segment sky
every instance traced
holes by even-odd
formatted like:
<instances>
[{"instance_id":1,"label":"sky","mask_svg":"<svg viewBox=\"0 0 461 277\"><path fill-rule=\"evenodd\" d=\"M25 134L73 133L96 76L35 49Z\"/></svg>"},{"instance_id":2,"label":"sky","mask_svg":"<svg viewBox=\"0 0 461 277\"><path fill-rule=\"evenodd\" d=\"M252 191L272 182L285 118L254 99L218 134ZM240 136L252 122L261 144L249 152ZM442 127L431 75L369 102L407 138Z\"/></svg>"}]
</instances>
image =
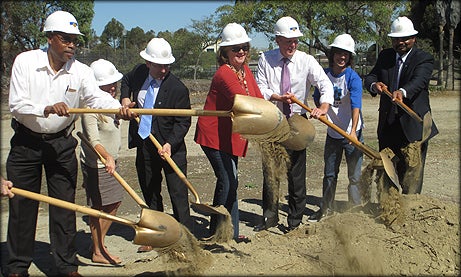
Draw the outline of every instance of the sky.
<instances>
[{"instance_id":1,"label":"sky","mask_svg":"<svg viewBox=\"0 0 461 277\"><path fill-rule=\"evenodd\" d=\"M214 13L217 8L224 5L232 4L236 1L140 1L95 1L94 2L94 9L95 13L92 23L92 27L100 37L106 24L113 18L122 23L127 31L139 26L146 32L152 29L156 34L160 31L168 31L173 32L181 28L188 28L192 23L192 19L197 20L201 20ZM268 48L268 42L263 34L249 34L252 46L260 48Z\"/></svg>"}]
</instances>

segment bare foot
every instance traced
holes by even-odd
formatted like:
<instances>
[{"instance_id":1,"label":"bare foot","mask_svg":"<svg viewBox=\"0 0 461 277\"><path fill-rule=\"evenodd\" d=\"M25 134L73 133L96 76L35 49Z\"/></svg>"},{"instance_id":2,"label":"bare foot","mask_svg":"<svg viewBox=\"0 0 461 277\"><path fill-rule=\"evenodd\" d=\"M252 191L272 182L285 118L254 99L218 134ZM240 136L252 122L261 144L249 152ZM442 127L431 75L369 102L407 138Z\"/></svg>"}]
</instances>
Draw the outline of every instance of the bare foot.
<instances>
[{"instance_id":1,"label":"bare foot","mask_svg":"<svg viewBox=\"0 0 461 277\"><path fill-rule=\"evenodd\" d=\"M93 253L92 258L92 262L96 263L107 264L112 264L114 265L119 264L122 262L120 258L116 256L113 256L107 253L101 253L99 254Z\"/></svg>"}]
</instances>

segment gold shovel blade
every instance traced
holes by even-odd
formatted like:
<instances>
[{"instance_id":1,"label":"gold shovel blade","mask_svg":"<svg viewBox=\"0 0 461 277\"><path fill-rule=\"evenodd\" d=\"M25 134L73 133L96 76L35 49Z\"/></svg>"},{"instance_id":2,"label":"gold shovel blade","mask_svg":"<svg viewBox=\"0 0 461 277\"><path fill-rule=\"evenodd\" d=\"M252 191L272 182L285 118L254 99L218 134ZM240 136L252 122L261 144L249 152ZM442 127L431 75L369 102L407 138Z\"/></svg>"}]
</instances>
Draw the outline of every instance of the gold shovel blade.
<instances>
[{"instance_id":1,"label":"gold shovel blade","mask_svg":"<svg viewBox=\"0 0 461 277\"><path fill-rule=\"evenodd\" d=\"M140 219L138 223L134 227L136 234L133 243L139 245L149 245L155 248L162 248L167 247L177 242L181 238L182 234L180 224L171 216L165 213L145 208L143 208L141 212Z\"/></svg>"},{"instance_id":2,"label":"gold shovel blade","mask_svg":"<svg viewBox=\"0 0 461 277\"><path fill-rule=\"evenodd\" d=\"M260 98L237 94L234 98L234 102L232 110L233 114L232 120L233 122L233 132L242 134L259 135L267 134L277 128L283 121L285 117L281 111L273 104L270 101Z\"/></svg>"}]
</instances>

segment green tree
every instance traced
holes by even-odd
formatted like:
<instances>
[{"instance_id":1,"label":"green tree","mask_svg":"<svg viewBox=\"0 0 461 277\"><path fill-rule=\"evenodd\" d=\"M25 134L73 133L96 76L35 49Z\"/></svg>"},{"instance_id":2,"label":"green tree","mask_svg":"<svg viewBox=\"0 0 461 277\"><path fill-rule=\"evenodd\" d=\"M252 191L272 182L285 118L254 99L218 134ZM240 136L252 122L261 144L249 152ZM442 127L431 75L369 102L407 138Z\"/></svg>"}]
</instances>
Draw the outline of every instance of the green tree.
<instances>
[{"instance_id":1,"label":"green tree","mask_svg":"<svg viewBox=\"0 0 461 277\"><path fill-rule=\"evenodd\" d=\"M114 18L112 18L111 21L106 24L102 33L101 38L101 42L108 44L114 49L121 48L119 47L124 45L120 45L123 39L125 29L122 23L118 21Z\"/></svg>"},{"instance_id":2,"label":"green tree","mask_svg":"<svg viewBox=\"0 0 461 277\"><path fill-rule=\"evenodd\" d=\"M280 17L291 16L297 20L304 35L300 40L300 43L306 45L310 54L316 49L326 53L328 49L328 44L336 35L346 32L351 34L358 43L359 47L365 48L372 43L377 42L380 46L388 43L387 32L392 20L398 13L406 10L408 5L407 1L284 1L247 1L237 0L233 8L228 6L224 18L230 18L245 25L255 31L264 33L269 39L274 40L273 26Z\"/></svg>"},{"instance_id":3,"label":"green tree","mask_svg":"<svg viewBox=\"0 0 461 277\"><path fill-rule=\"evenodd\" d=\"M79 29L85 35L80 38L83 42L87 39L91 38L91 32L90 28L92 19L94 14L94 1L71 1L67 0L61 1L45 1L41 0L25 1L11 1L7 0L1 2L1 24L2 46L1 52L2 62L2 69L5 74L9 75L13 60L17 54L24 51L38 48L42 46L46 45L46 39L42 31L47 16L53 12L59 10L64 10L73 14L79 23Z\"/></svg>"}]
</instances>

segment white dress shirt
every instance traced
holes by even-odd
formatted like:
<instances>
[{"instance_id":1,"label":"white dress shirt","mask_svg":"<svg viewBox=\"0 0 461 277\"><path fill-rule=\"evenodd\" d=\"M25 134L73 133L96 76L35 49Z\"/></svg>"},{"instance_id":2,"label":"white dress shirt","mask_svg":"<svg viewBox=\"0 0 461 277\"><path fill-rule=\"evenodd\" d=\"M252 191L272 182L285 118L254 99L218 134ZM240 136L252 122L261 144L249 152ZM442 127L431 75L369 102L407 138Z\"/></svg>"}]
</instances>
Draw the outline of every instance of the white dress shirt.
<instances>
[{"instance_id":1,"label":"white dress shirt","mask_svg":"<svg viewBox=\"0 0 461 277\"><path fill-rule=\"evenodd\" d=\"M144 101L146 96L147 90L149 87L150 83L152 80L153 79L150 74L149 74L142 86L138 94L137 100L141 108L142 107L144 106ZM158 92L162 82L163 81L159 79L155 79L156 82L154 83L153 90L153 96L154 94L153 101L153 106L155 106L156 98L158 94Z\"/></svg>"},{"instance_id":2,"label":"white dress shirt","mask_svg":"<svg viewBox=\"0 0 461 277\"><path fill-rule=\"evenodd\" d=\"M77 108L84 104L91 108L117 108L121 107L120 103L109 94L99 89L97 85L93 72L90 67L74 59L70 60L55 74L49 63L47 53L47 49L36 49L19 54L16 58L12 68L9 97L9 108L14 118L20 123L24 125L31 130L38 133L55 133L64 129L76 120L77 115L73 114L67 117L50 114L46 119L44 116L44 110L46 106L54 105L59 102L64 102L71 108Z\"/></svg>"},{"instance_id":3,"label":"white dress shirt","mask_svg":"<svg viewBox=\"0 0 461 277\"><path fill-rule=\"evenodd\" d=\"M331 82L326 75L323 69L313 56L301 51L297 50L291 58L288 64L288 68L290 72L291 88L291 92L302 102L308 106L307 97L312 85L319 89L321 95L320 99L320 103L326 103L333 104L334 98L333 87ZM277 94L282 95L280 83L281 81L281 72L283 63L282 58L279 48L263 53L259 59L258 64L258 70L256 78L259 87L265 99L269 100L272 94ZM293 113L303 114L307 112L296 104L292 104L291 109ZM276 105L283 111L283 103L276 100Z\"/></svg>"}]
</instances>

